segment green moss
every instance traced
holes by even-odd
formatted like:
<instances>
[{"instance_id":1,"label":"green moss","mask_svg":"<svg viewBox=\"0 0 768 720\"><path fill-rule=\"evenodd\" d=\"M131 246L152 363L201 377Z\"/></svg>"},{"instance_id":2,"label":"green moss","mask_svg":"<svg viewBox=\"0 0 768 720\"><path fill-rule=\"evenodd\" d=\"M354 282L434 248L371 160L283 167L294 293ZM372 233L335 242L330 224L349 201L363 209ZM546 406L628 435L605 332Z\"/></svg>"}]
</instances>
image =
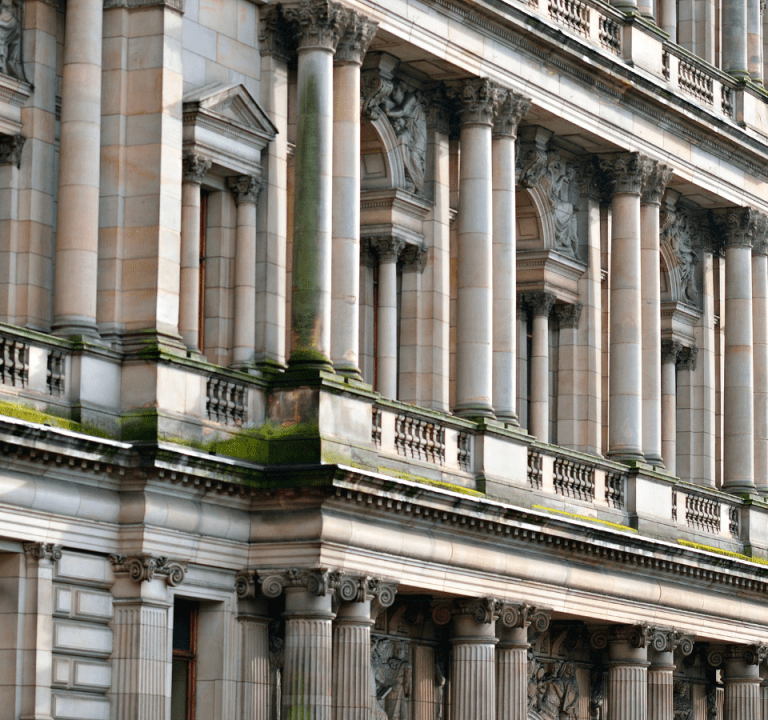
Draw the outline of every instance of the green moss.
<instances>
[{"instance_id":1,"label":"green moss","mask_svg":"<svg viewBox=\"0 0 768 720\"><path fill-rule=\"evenodd\" d=\"M149 409L130 412L125 414L121 420L121 438L126 441L143 442L156 442L158 438L158 418L156 409Z\"/></svg>"},{"instance_id":2,"label":"green moss","mask_svg":"<svg viewBox=\"0 0 768 720\"><path fill-rule=\"evenodd\" d=\"M52 414L40 411L30 407L5 401L0 401L0 415L11 417L33 423L50 426L97 437L109 439L114 439L114 435L90 423L81 423Z\"/></svg>"},{"instance_id":3,"label":"green moss","mask_svg":"<svg viewBox=\"0 0 768 720\"><path fill-rule=\"evenodd\" d=\"M628 526L584 515L572 513L566 511L538 505L534 505L532 509L542 510L572 518L600 524L615 529L628 532L637 533L637 530Z\"/></svg>"},{"instance_id":4,"label":"green moss","mask_svg":"<svg viewBox=\"0 0 768 720\"><path fill-rule=\"evenodd\" d=\"M684 546L706 551L729 557L746 561L751 563L768 566L768 559L764 558L751 556L723 549L718 547L706 545L681 539L678 539L678 543Z\"/></svg>"},{"instance_id":5,"label":"green moss","mask_svg":"<svg viewBox=\"0 0 768 720\"><path fill-rule=\"evenodd\" d=\"M459 485L402 472L379 466L378 471L383 474L416 483L440 488L466 495L477 497L485 497L482 492Z\"/></svg>"}]
</instances>

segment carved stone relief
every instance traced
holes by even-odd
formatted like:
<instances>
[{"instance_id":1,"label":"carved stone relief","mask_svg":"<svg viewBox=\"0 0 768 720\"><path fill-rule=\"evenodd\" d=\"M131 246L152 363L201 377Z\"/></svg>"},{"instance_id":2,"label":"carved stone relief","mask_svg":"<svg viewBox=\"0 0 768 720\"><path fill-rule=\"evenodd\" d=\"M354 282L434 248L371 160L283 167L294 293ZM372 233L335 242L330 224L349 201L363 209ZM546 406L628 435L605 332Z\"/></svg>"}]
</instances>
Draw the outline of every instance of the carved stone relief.
<instances>
[{"instance_id":1,"label":"carved stone relief","mask_svg":"<svg viewBox=\"0 0 768 720\"><path fill-rule=\"evenodd\" d=\"M673 687L673 702L674 720L693 720L693 706L691 694L691 685L680 680L675 680Z\"/></svg>"},{"instance_id":2,"label":"carved stone relief","mask_svg":"<svg viewBox=\"0 0 768 720\"><path fill-rule=\"evenodd\" d=\"M373 713L374 720L409 720L409 706L412 689L412 665L410 659L410 645L408 640L372 634L371 647L372 684L375 689L376 698Z\"/></svg>"},{"instance_id":3,"label":"carved stone relief","mask_svg":"<svg viewBox=\"0 0 768 720\"><path fill-rule=\"evenodd\" d=\"M528 685L528 707L529 715L533 711L543 720L560 720L564 718L577 718L579 692L574 663L566 660L537 659L531 652L529 656L528 669L529 676Z\"/></svg>"},{"instance_id":4,"label":"carved stone relief","mask_svg":"<svg viewBox=\"0 0 768 720\"><path fill-rule=\"evenodd\" d=\"M280 621L271 621L269 625L268 637L269 651L270 684L269 703L269 720L280 720L281 714L282 676L284 661L284 653L285 641L280 631L281 627Z\"/></svg>"},{"instance_id":5,"label":"carved stone relief","mask_svg":"<svg viewBox=\"0 0 768 720\"><path fill-rule=\"evenodd\" d=\"M698 305L699 299L699 293L696 284L696 267L698 263L698 257L693 245L697 232L695 223L689 212L684 209L677 209L674 214L674 218L662 234L662 242L667 244L676 260L679 272L681 295L680 300L692 305Z\"/></svg>"},{"instance_id":6,"label":"carved stone relief","mask_svg":"<svg viewBox=\"0 0 768 720\"><path fill-rule=\"evenodd\" d=\"M22 62L22 5L21 0L0 0L0 72L22 81L26 82L26 79Z\"/></svg>"}]
</instances>

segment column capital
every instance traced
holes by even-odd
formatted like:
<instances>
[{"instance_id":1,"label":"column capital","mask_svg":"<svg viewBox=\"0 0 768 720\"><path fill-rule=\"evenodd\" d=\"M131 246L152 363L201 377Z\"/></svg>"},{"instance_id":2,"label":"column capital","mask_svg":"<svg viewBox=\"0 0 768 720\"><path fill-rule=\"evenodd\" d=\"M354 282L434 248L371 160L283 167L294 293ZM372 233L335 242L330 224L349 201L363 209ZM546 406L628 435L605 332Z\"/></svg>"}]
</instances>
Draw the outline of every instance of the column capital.
<instances>
[{"instance_id":1,"label":"column capital","mask_svg":"<svg viewBox=\"0 0 768 720\"><path fill-rule=\"evenodd\" d=\"M260 24L259 47L261 56L274 56L285 62L289 62L295 51L295 39L285 15L281 4L272 4L260 8Z\"/></svg>"},{"instance_id":2,"label":"column capital","mask_svg":"<svg viewBox=\"0 0 768 720\"><path fill-rule=\"evenodd\" d=\"M578 327L583 304L578 302L574 304L558 304L554 306L554 311L561 328L576 328Z\"/></svg>"},{"instance_id":3,"label":"column capital","mask_svg":"<svg viewBox=\"0 0 768 720\"><path fill-rule=\"evenodd\" d=\"M652 160L652 170L645 179L642 189L641 202L648 204L660 204L662 196L673 175L673 169L660 161Z\"/></svg>"},{"instance_id":4,"label":"column capital","mask_svg":"<svg viewBox=\"0 0 768 720\"><path fill-rule=\"evenodd\" d=\"M359 574L348 574L338 570L331 570L326 568L314 569L291 568L293 569L261 571L244 570L239 572L236 579L236 586L238 597L245 599L256 597L259 582L262 594L269 598L279 597L286 587L302 587L307 589L310 594L317 596L331 595L342 601L351 602L363 602L374 599L382 608L390 607L394 603L398 584L386 581L381 577Z\"/></svg>"},{"instance_id":5,"label":"column capital","mask_svg":"<svg viewBox=\"0 0 768 720\"><path fill-rule=\"evenodd\" d=\"M504 97L504 92L500 86L488 78L472 78L464 81L454 93L454 97L459 101L460 121L462 125L493 125L499 107Z\"/></svg>"},{"instance_id":6,"label":"column capital","mask_svg":"<svg viewBox=\"0 0 768 720\"><path fill-rule=\"evenodd\" d=\"M688 347L681 347L677 355L676 363L678 368L682 370L694 371L696 366L696 361L699 348L696 345Z\"/></svg>"},{"instance_id":7,"label":"column capital","mask_svg":"<svg viewBox=\"0 0 768 720\"><path fill-rule=\"evenodd\" d=\"M499 620L504 628L528 628L531 624L537 632L541 633L546 631L549 627L551 616L551 609L539 608L525 604L521 604L502 602L500 607Z\"/></svg>"},{"instance_id":8,"label":"column capital","mask_svg":"<svg viewBox=\"0 0 768 720\"><path fill-rule=\"evenodd\" d=\"M298 568L262 571L256 571L263 595L269 598L275 598L280 596L286 588L305 588L311 595L322 597L334 594L340 583L342 575L339 571L332 571L326 568L308 569Z\"/></svg>"},{"instance_id":9,"label":"column capital","mask_svg":"<svg viewBox=\"0 0 768 720\"><path fill-rule=\"evenodd\" d=\"M576 165L576 178L579 184L581 196L600 202L605 198L606 190L604 178L599 169L599 165L596 156L589 156L580 159Z\"/></svg>"},{"instance_id":10,"label":"column capital","mask_svg":"<svg viewBox=\"0 0 768 720\"><path fill-rule=\"evenodd\" d=\"M428 128L433 128L438 132L444 135L449 135L453 106L445 87L441 82L433 87L429 88L424 94L425 102L425 110Z\"/></svg>"},{"instance_id":11,"label":"column capital","mask_svg":"<svg viewBox=\"0 0 768 720\"><path fill-rule=\"evenodd\" d=\"M39 562L52 563L53 561L61 559L62 553L62 547L58 545L43 543L28 542L23 544L23 548L26 558L27 563Z\"/></svg>"},{"instance_id":12,"label":"column capital","mask_svg":"<svg viewBox=\"0 0 768 720\"><path fill-rule=\"evenodd\" d=\"M651 648L657 652L662 653L670 653L677 650L685 657L690 656L694 649L694 636L685 634L677 630L669 628L651 627L650 632L649 643Z\"/></svg>"},{"instance_id":13,"label":"column capital","mask_svg":"<svg viewBox=\"0 0 768 720\"><path fill-rule=\"evenodd\" d=\"M334 61L338 63L361 65L364 57L378 29L378 22L370 20L366 15L350 9L347 27L337 46Z\"/></svg>"},{"instance_id":14,"label":"column capital","mask_svg":"<svg viewBox=\"0 0 768 720\"><path fill-rule=\"evenodd\" d=\"M0 137L0 165L14 165L20 169L22 151L25 141L25 137L19 134L16 135Z\"/></svg>"},{"instance_id":15,"label":"column capital","mask_svg":"<svg viewBox=\"0 0 768 720\"><path fill-rule=\"evenodd\" d=\"M765 214L750 207L736 207L715 210L712 215L725 247L752 247L756 239L764 237L768 218Z\"/></svg>"},{"instance_id":16,"label":"column capital","mask_svg":"<svg viewBox=\"0 0 768 720\"><path fill-rule=\"evenodd\" d=\"M746 645L713 645L708 648L706 652L706 661L712 667L717 668L723 665L726 660L741 660L747 665L757 665L764 664L768 659L768 644L761 643Z\"/></svg>"},{"instance_id":17,"label":"column capital","mask_svg":"<svg viewBox=\"0 0 768 720\"><path fill-rule=\"evenodd\" d=\"M369 244L370 248L374 250L379 258L379 262L397 262L406 245L406 241L403 238L396 235L378 235L366 238Z\"/></svg>"},{"instance_id":18,"label":"column capital","mask_svg":"<svg viewBox=\"0 0 768 720\"><path fill-rule=\"evenodd\" d=\"M596 628L590 633L590 646L595 650L602 650L606 648L610 642L627 642L632 648L639 649L646 648L650 643L652 636L652 628L644 623L634 625L607 626Z\"/></svg>"},{"instance_id":19,"label":"column capital","mask_svg":"<svg viewBox=\"0 0 768 720\"><path fill-rule=\"evenodd\" d=\"M285 20L293 27L299 50L310 49L320 49L334 52L349 23L351 11L339 3L332 0L303 0L298 5L284 8L283 13Z\"/></svg>"},{"instance_id":20,"label":"column capital","mask_svg":"<svg viewBox=\"0 0 768 720\"><path fill-rule=\"evenodd\" d=\"M228 187L233 194L237 205L246 204L256 204L264 184L262 179L252 175L243 175L239 176L227 177L227 183Z\"/></svg>"},{"instance_id":21,"label":"column capital","mask_svg":"<svg viewBox=\"0 0 768 720\"><path fill-rule=\"evenodd\" d=\"M613 194L633 194L640 195L647 179L653 168L653 159L636 152L608 156L604 156L599 159L600 167L606 175Z\"/></svg>"},{"instance_id":22,"label":"column capital","mask_svg":"<svg viewBox=\"0 0 768 720\"><path fill-rule=\"evenodd\" d=\"M200 184L204 176L210 169L212 165L211 160L199 154L185 151L182 158L183 176L183 182L195 183Z\"/></svg>"},{"instance_id":23,"label":"column capital","mask_svg":"<svg viewBox=\"0 0 768 720\"><path fill-rule=\"evenodd\" d=\"M543 292L536 292L534 293L527 293L525 298L527 303L532 309L534 316L541 316L548 317L550 314L556 302L556 298L554 294Z\"/></svg>"},{"instance_id":24,"label":"column capital","mask_svg":"<svg viewBox=\"0 0 768 720\"><path fill-rule=\"evenodd\" d=\"M424 245L407 244L402 251L401 258L403 272L413 272L422 273L425 268L428 253L428 249Z\"/></svg>"},{"instance_id":25,"label":"column capital","mask_svg":"<svg viewBox=\"0 0 768 720\"><path fill-rule=\"evenodd\" d=\"M677 358L683 347L681 342L665 339L663 339L661 347L661 364L670 363L676 364Z\"/></svg>"},{"instance_id":26,"label":"column capital","mask_svg":"<svg viewBox=\"0 0 768 720\"><path fill-rule=\"evenodd\" d=\"M177 587L183 583L186 577L187 563L170 559L163 556L157 557L144 553L134 556L129 556L114 554L108 556L116 575L123 574L129 575L130 579L137 583L150 582L157 576L165 579L168 586Z\"/></svg>"},{"instance_id":27,"label":"column capital","mask_svg":"<svg viewBox=\"0 0 768 720\"><path fill-rule=\"evenodd\" d=\"M516 138L518 126L521 120L531 108L531 99L508 89L503 90L504 97L500 104L493 122L493 134L497 136L504 136Z\"/></svg>"}]
</instances>

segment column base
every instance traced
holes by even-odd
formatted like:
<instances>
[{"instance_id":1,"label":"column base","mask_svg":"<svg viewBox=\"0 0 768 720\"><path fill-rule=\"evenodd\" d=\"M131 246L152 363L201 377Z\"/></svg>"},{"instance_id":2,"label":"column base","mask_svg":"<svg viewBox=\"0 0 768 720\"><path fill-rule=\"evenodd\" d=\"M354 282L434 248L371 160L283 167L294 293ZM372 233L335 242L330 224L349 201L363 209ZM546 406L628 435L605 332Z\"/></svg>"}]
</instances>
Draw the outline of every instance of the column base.
<instances>
[{"instance_id":1,"label":"column base","mask_svg":"<svg viewBox=\"0 0 768 720\"><path fill-rule=\"evenodd\" d=\"M737 482L724 484L723 483L721 490L730 494L739 496L744 495L749 495L756 496L756 488L753 482Z\"/></svg>"},{"instance_id":2,"label":"column base","mask_svg":"<svg viewBox=\"0 0 768 720\"><path fill-rule=\"evenodd\" d=\"M354 365L339 363L333 363L334 371L345 378L363 383L364 381L360 369Z\"/></svg>"},{"instance_id":3,"label":"column base","mask_svg":"<svg viewBox=\"0 0 768 720\"><path fill-rule=\"evenodd\" d=\"M453 413L458 416L469 419L478 418L484 418L497 419L491 405L479 404L467 404L454 407Z\"/></svg>"},{"instance_id":4,"label":"column base","mask_svg":"<svg viewBox=\"0 0 768 720\"><path fill-rule=\"evenodd\" d=\"M286 375L295 376L300 376L305 374L314 377L321 372L335 374L334 367L329 358L319 351L312 348L294 350L288 362Z\"/></svg>"},{"instance_id":5,"label":"column base","mask_svg":"<svg viewBox=\"0 0 768 720\"><path fill-rule=\"evenodd\" d=\"M515 412L509 413L498 412L495 414L495 418L506 425L510 425L519 428L520 424L517 416Z\"/></svg>"},{"instance_id":6,"label":"column base","mask_svg":"<svg viewBox=\"0 0 768 720\"><path fill-rule=\"evenodd\" d=\"M57 320L52 324L51 334L57 337L72 339L78 337L91 340L99 341L101 337L96 323L88 319L75 318Z\"/></svg>"},{"instance_id":7,"label":"column base","mask_svg":"<svg viewBox=\"0 0 768 720\"><path fill-rule=\"evenodd\" d=\"M649 465L653 466L655 469L659 469L664 470L665 466L661 455L645 454L644 457L644 462Z\"/></svg>"},{"instance_id":8,"label":"column base","mask_svg":"<svg viewBox=\"0 0 768 720\"><path fill-rule=\"evenodd\" d=\"M642 452L629 450L614 450L607 453L606 457L617 462L629 463L645 463L646 460Z\"/></svg>"}]
</instances>

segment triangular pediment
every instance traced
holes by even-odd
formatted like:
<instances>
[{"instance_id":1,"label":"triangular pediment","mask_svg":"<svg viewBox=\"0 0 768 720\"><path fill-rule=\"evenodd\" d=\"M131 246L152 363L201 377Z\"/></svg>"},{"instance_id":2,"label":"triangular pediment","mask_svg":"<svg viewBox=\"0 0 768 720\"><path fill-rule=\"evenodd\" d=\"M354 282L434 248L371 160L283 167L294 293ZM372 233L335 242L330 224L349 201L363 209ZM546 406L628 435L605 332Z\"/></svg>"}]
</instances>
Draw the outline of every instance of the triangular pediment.
<instances>
[{"instance_id":1,"label":"triangular pediment","mask_svg":"<svg viewBox=\"0 0 768 720\"><path fill-rule=\"evenodd\" d=\"M242 84L230 85L216 84L207 86L190 91L184 95L183 100L185 123L188 117L191 122L196 111L206 115L217 117L239 128L263 135L270 139L276 135L277 130L266 114L248 91Z\"/></svg>"}]
</instances>

